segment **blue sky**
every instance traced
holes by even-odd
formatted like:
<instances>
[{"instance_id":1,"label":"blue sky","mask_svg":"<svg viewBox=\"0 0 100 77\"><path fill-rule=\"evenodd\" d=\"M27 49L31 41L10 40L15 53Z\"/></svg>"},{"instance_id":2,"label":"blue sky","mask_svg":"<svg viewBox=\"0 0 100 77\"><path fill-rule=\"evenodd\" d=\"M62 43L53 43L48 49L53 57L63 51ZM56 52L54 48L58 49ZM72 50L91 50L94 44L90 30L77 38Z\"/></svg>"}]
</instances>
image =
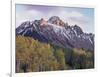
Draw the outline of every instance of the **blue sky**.
<instances>
[{"instance_id":1,"label":"blue sky","mask_svg":"<svg viewBox=\"0 0 100 77\"><path fill-rule=\"evenodd\" d=\"M89 32L94 33L94 9L92 8L83 8L71 7L67 7L51 6L35 5L20 4L16 4L16 27L18 27L22 22L27 21L35 21L33 20L44 18L46 20L47 20L52 16L59 16L66 24L66 22L71 26L76 24L82 28L84 32L91 33Z\"/></svg>"}]
</instances>

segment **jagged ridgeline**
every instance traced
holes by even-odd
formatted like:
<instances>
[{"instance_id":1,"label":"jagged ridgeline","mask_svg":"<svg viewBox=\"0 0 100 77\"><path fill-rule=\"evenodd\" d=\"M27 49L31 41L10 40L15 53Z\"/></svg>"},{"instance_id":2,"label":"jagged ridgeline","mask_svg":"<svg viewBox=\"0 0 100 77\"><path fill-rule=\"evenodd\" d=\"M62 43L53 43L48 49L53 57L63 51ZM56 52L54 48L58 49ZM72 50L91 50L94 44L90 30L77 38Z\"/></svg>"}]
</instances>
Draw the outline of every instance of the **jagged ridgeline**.
<instances>
[{"instance_id":1,"label":"jagged ridgeline","mask_svg":"<svg viewBox=\"0 0 100 77\"><path fill-rule=\"evenodd\" d=\"M16 29L16 71L17 73L24 72L31 72L48 71L62 70L79 69L83 69L94 68L94 34L90 33L86 33L77 25L71 26L67 23L63 22L59 17L55 16L53 16L47 21L44 19L43 18L39 20L32 21L28 21L24 22L17 28Z\"/></svg>"},{"instance_id":2,"label":"jagged ridgeline","mask_svg":"<svg viewBox=\"0 0 100 77\"><path fill-rule=\"evenodd\" d=\"M63 22L59 17L55 16L52 17L47 21L44 19L43 18L39 20L32 21L28 21L24 22L17 28L16 29L16 35L19 35L28 36L35 39L41 41L41 42L50 43L54 43L52 44L57 45L64 48L80 48L87 49L93 51L94 51L94 34L90 33L87 33L83 32L83 30L77 25L72 26L68 25L68 23Z\"/></svg>"}]
</instances>

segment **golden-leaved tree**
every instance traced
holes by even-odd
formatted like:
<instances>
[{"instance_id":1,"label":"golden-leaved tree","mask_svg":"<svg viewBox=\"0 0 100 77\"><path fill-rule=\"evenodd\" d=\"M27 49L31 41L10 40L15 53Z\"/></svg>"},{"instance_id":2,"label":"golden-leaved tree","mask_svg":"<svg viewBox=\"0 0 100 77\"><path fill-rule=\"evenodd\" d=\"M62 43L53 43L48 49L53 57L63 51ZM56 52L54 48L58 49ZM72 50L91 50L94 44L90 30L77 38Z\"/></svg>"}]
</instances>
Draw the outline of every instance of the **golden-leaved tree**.
<instances>
[{"instance_id":1,"label":"golden-leaved tree","mask_svg":"<svg viewBox=\"0 0 100 77\"><path fill-rule=\"evenodd\" d=\"M16 36L16 72L26 72L41 71L56 70L58 69L58 63L54 56L52 50L51 52L51 48L49 44L41 43L40 42L29 37L20 36Z\"/></svg>"}]
</instances>

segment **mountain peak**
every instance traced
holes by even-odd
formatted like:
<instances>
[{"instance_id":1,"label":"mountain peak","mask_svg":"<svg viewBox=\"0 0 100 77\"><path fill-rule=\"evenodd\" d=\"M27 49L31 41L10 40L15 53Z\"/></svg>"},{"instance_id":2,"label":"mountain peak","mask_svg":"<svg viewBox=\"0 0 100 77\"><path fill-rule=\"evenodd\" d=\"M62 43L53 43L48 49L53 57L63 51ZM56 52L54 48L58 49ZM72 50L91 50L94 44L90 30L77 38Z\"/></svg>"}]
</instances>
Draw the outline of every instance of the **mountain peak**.
<instances>
[{"instance_id":1,"label":"mountain peak","mask_svg":"<svg viewBox=\"0 0 100 77\"><path fill-rule=\"evenodd\" d=\"M51 18L49 19L60 20L60 17L56 16L52 16L53 17L49 17Z\"/></svg>"},{"instance_id":2,"label":"mountain peak","mask_svg":"<svg viewBox=\"0 0 100 77\"><path fill-rule=\"evenodd\" d=\"M61 26L63 26L64 28L65 24L60 18L61 17L55 16L53 16L49 18L48 22L49 22L56 25Z\"/></svg>"},{"instance_id":3,"label":"mountain peak","mask_svg":"<svg viewBox=\"0 0 100 77\"><path fill-rule=\"evenodd\" d=\"M47 26L48 25L47 21L43 18L41 18L40 21L40 26Z\"/></svg>"}]
</instances>

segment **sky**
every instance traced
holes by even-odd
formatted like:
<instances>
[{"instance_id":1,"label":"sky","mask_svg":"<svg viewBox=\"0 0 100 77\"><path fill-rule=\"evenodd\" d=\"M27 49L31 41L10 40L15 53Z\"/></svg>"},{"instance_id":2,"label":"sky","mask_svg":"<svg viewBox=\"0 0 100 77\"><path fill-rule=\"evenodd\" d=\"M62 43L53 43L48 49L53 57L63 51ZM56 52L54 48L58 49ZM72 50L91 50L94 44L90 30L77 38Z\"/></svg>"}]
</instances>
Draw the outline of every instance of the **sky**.
<instances>
[{"instance_id":1,"label":"sky","mask_svg":"<svg viewBox=\"0 0 100 77\"><path fill-rule=\"evenodd\" d=\"M57 16L66 23L67 23L71 26L76 24L82 28L84 32L89 33L94 33L94 9L92 8L87 8L71 7L67 7L53 6L37 5L20 4L19 4L16 4L16 27L18 27L22 22L29 21L40 20L41 18L45 18L43 19L47 20L51 17L53 16Z\"/></svg>"}]
</instances>

